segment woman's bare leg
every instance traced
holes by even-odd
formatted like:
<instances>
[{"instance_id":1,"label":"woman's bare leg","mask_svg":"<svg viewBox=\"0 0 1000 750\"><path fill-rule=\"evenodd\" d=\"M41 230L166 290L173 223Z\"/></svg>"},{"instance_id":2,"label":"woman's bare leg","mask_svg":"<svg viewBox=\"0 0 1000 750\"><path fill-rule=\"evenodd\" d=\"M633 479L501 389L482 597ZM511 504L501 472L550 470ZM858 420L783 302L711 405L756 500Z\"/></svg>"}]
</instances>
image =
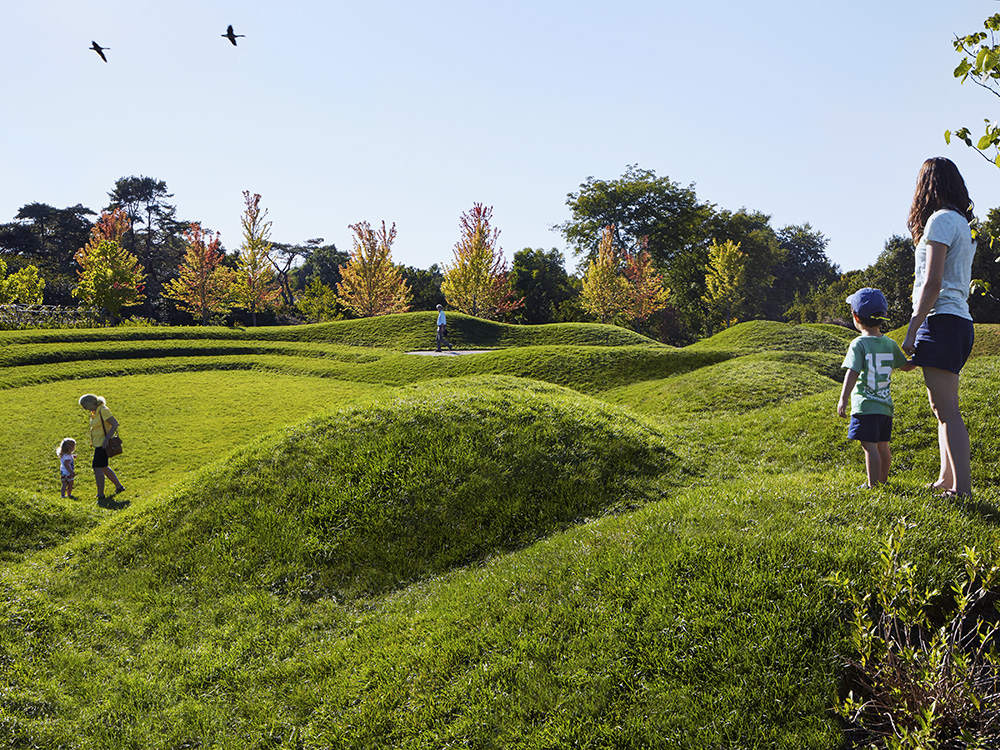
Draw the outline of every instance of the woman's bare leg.
<instances>
[{"instance_id":1,"label":"woman's bare leg","mask_svg":"<svg viewBox=\"0 0 1000 750\"><path fill-rule=\"evenodd\" d=\"M971 494L971 452L969 436L960 412L958 394L959 378L958 374L937 368L924 367L923 372L931 409L938 421L938 437L941 467L938 480L934 485L942 489L964 495Z\"/></svg>"}]
</instances>

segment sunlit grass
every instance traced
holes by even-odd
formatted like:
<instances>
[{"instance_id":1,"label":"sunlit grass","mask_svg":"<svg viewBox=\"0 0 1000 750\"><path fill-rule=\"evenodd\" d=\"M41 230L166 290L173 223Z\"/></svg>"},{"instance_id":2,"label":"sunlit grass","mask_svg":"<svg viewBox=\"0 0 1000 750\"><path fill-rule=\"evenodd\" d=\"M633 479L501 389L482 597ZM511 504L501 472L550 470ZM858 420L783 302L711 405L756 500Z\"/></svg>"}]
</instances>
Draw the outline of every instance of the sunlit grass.
<instances>
[{"instance_id":1,"label":"sunlit grass","mask_svg":"<svg viewBox=\"0 0 1000 750\"><path fill-rule=\"evenodd\" d=\"M863 581L888 529L903 515L914 525L905 550L929 585L946 589L959 571L962 546L997 544L1000 428L994 405L999 359L977 356L962 373L962 400L974 447L974 501L941 499L922 487L937 474L937 438L919 372L895 376L894 471L886 488L865 492L863 456L834 412L843 353L853 333L830 326L742 325L683 351L634 340L609 327L510 330L451 315L448 323L486 348L521 334L522 345L476 356L428 358L401 353L425 331L422 313L358 325L244 331L189 329L143 336L0 337L0 405L9 417L0 457L0 746L15 748L395 748L490 747L841 748L843 736L831 710L849 643L844 614L823 578L837 570ZM100 510L88 499L60 502L54 444L65 435L85 436L86 416L75 400L85 391L103 394L122 423L127 453L115 461L134 503L119 513Z\"/></svg>"}]
</instances>

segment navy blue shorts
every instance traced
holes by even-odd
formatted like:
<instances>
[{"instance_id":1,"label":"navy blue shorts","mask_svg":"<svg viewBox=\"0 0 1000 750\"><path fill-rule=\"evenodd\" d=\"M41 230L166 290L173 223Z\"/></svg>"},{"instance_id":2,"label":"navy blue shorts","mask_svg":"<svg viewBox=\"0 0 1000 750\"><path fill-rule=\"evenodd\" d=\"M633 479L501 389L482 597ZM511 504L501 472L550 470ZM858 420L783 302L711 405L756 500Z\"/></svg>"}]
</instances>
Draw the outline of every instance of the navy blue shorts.
<instances>
[{"instance_id":1,"label":"navy blue shorts","mask_svg":"<svg viewBox=\"0 0 1000 750\"><path fill-rule=\"evenodd\" d=\"M933 367L958 374L970 355L974 341L974 327L972 321L952 314L938 314L928 316L918 330L915 339L915 352L911 361L921 367Z\"/></svg>"},{"instance_id":2,"label":"navy blue shorts","mask_svg":"<svg viewBox=\"0 0 1000 750\"><path fill-rule=\"evenodd\" d=\"M101 447L96 447L92 464L92 468L96 469L101 468L109 467L109 459L105 448Z\"/></svg>"},{"instance_id":3,"label":"navy blue shorts","mask_svg":"<svg viewBox=\"0 0 1000 750\"><path fill-rule=\"evenodd\" d=\"M862 415L851 415L848 433L848 439L874 443L889 442L891 438L893 417L888 415L880 414L872 414Z\"/></svg>"}]
</instances>

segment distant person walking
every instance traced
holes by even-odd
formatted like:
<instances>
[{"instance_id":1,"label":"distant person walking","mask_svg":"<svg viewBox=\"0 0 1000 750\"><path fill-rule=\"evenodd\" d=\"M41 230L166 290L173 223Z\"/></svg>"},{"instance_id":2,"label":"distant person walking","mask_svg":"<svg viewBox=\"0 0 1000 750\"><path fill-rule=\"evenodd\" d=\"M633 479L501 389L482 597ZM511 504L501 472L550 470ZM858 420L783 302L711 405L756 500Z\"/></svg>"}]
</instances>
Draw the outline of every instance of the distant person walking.
<instances>
[{"instance_id":1,"label":"distant person walking","mask_svg":"<svg viewBox=\"0 0 1000 750\"><path fill-rule=\"evenodd\" d=\"M436 326L436 351L441 352L442 344L447 346L450 352L453 350L452 345L445 339L446 331L446 316L442 305L438 304L437 307L438 314Z\"/></svg>"},{"instance_id":2,"label":"distant person walking","mask_svg":"<svg viewBox=\"0 0 1000 750\"><path fill-rule=\"evenodd\" d=\"M90 422L89 427L91 443L94 448L94 455L92 465L94 471L97 488L97 499L98 505L105 506L107 502L104 492L106 478L111 480L115 486L117 492L121 492L125 489L116 475L109 466L109 458L107 452L107 446L110 439L117 431L119 424L106 405L104 398L91 394L86 394L79 399L80 406L90 412Z\"/></svg>"},{"instance_id":3,"label":"distant person walking","mask_svg":"<svg viewBox=\"0 0 1000 750\"><path fill-rule=\"evenodd\" d=\"M967 303L975 248L968 223L973 219L973 205L962 177L955 164L945 157L935 157L924 162L919 172L907 223L915 245L915 276L912 298L913 311L902 347L913 363L922 369L931 409L937 419L940 456L939 478L928 486L948 496L971 496L971 456L969 435L959 409L959 373L971 352L974 340L974 327Z\"/></svg>"}]
</instances>

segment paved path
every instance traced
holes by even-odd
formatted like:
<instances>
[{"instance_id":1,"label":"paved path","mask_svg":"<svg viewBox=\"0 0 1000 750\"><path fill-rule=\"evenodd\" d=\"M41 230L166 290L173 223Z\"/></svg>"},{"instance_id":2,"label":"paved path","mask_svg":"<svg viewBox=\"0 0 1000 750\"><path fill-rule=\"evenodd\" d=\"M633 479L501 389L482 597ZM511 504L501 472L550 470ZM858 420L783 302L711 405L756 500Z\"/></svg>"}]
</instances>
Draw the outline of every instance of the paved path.
<instances>
[{"instance_id":1,"label":"paved path","mask_svg":"<svg viewBox=\"0 0 1000 750\"><path fill-rule=\"evenodd\" d=\"M407 354L426 356L454 356L483 353L487 353L494 350L465 350L443 351L427 350L429 351L415 351L407 352Z\"/></svg>"}]
</instances>

